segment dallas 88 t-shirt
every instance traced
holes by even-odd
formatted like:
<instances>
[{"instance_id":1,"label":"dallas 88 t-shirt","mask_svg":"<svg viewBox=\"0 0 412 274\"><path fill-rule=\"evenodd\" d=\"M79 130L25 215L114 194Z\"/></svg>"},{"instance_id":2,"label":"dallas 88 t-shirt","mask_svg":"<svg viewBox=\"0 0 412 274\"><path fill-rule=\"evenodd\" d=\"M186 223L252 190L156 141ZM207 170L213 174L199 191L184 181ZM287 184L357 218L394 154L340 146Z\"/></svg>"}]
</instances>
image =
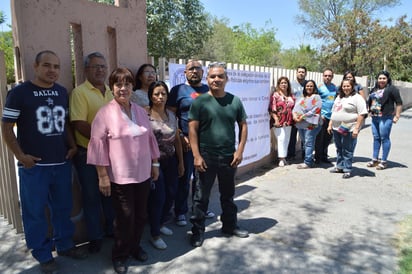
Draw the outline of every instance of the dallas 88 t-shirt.
<instances>
[{"instance_id":1,"label":"dallas 88 t-shirt","mask_svg":"<svg viewBox=\"0 0 412 274\"><path fill-rule=\"evenodd\" d=\"M65 125L68 113L68 97L67 90L62 86L58 84L54 84L52 88L44 88L36 86L31 81L27 81L17 86L8 93L3 113L2 121L7 122L15 122L17 125L17 139L20 146L24 153L32 155L43 159L36 164L40 165L51 165L64 163L67 149Z\"/></svg>"}]
</instances>

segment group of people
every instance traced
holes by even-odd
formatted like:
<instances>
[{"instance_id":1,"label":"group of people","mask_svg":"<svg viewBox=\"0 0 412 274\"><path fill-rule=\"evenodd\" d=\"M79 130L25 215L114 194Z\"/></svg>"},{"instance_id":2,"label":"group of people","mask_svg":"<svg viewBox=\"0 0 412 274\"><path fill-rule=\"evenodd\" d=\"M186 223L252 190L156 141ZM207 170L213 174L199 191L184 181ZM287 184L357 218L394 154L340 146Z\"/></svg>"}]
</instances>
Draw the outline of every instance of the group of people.
<instances>
[{"instance_id":1,"label":"group of people","mask_svg":"<svg viewBox=\"0 0 412 274\"><path fill-rule=\"evenodd\" d=\"M164 225L171 217L173 208L177 226L185 226L187 222L189 191L192 183L192 235L189 242L194 248L203 245L206 218L214 218L214 213L208 210L209 199L214 182L217 176L220 190L222 233L229 236L248 237L248 232L237 225L237 208L233 200L235 188L235 172L242 159L247 137L246 113L240 99L224 89L228 80L225 63L213 63L209 65L206 79L208 86L202 83L204 69L199 61L191 60L185 66L186 83L175 86L169 93L168 86L162 81L158 81L155 67L149 64L142 65L135 76L128 68L116 68L109 74L105 57L99 52L92 53L85 57L84 68L86 80L70 93L62 86L57 83L60 71L60 59L53 51L43 50L36 55L33 67L35 74L34 78L15 87L8 93L2 117L2 131L5 142L18 160L20 192L24 230L27 245L38 262L43 273L54 273L58 268L52 252L54 246L59 256L81 259L100 251L105 236L114 238L111 259L116 273L126 273L128 269L127 261L131 257L144 262L149 257L140 245L144 228L148 220L151 236L150 241L155 248L164 249L168 247L161 235L172 235L173 231ZM74 225L70 218L72 207L72 166L74 166L81 189L83 211L87 230L88 252L75 246L73 241ZM48 219L45 208L50 210L50 220L53 227L53 235L48 235ZM239 137L236 141L235 130L236 123L239 128ZM17 135L12 129L17 125Z\"/></svg>"},{"instance_id":2,"label":"group of people","mask_svg":"<svg viewBox=\"0 0 412 274\"><path fill-rule=\"evenodd\" d=\"M70 218L72 207L72 166L74 166L81 189L84 217L87 229L88 253L100 252L104 236L115 238L111 256L115 273L127 273L129 256L145 262L149 257L140 245L146 222L150 225L150 241L156 249L166 249L167 245L160 235L173 235L173 231L165 225L174 215L177 226L187 226L188 198L192 184L192 234L189 242L194 247L200 247L204 242L205 218L214 218L214 213L208 210L210 194L216 178L218 179L221 208L222 233L229 236L248 237L248 232L237 225L237 207L234 201L236 169L242 161L248 133L246 112L239 98L225 90L228 78L225 64L216 62L209 65L207 72L207 85L202 83L204 70L200 61L190 60L185 67L186 82L170 89L163 81L158 81L156 69L152 64L143 64L135 75L127 68L116 68L109 74L105 57L99 52L90 53L84 61L85 81L69 94L65 88L57 83L60 71L60 59L53 51L45 50L36 55L33 67L36 77L15 87L8 93L2 116L2 131L5 142L18 160L18 167L21 207L26 243L44 273L53 273L58 268L51 252L55 246L58 255L82 260L88 256L86 250L76 247L73 241L74 225ZM297 133L301 140L303 163L296 168L305 169L313 167L316 162L329 162L328 147L333 137L337 152L336 164L331 173L342 173L344 178L351 177L353 157L357 139L365 117L369 114L372 118L373 156L367 166L381 170L387 168L392 123L398 122L402 108L402 100L398 89L393 86L389 73L385 71L378 72L376 84L367 98L352 72L346 73L338 88L332 83L333 69L323 70L323 82L318 85L312 80L306 80L307 69L303 66L297 69L297 79L291 83L287 77L280 77L270 97L269 111L273 130L277 140L279 166L288 165L287 159L296 157ZM54 232L49 236L47 207ZM237 125L239 135L235 136ZM17 134L13 131L16 123Z\"/></svg>"},{"instance_id":3,"label":"group of people","mask_svg":"<svg viewBox=\"0 0 412 274\"><path fill-rule=\"evenodd\" d=\"M399 90L393 85L390 75L386 70L378 73L375 86L367 97L361 85L356 83L355 74L349 71L344 74L341 84L337 87L332 81L334 74L333 70L328 68L323 71L323 82L318 85L312 80L306 80L307 67L299 66L296 72L296 80L291 83L288 78L283 76L278 79L275 87L270 96L269 106L270 124L276 138L277 146L278 166L282 167L288 164L287 159L294 159L296 155L296 146L297 132L299 132L301 143L303 163L298 165L297 169L305 169L312 168L315 163L331 163L328 154L328 148L333 138L336 148L336 163L330 173L343 173L342 177L346 179L352 177L352 164L358 135L368 114L372 117L373 151L373 156L371 161L367 163L367 167L376 167L377 171L387 168L387 160L391 145L390 136L392 124L398 122L402 109L402 101Z\"/></svg>"}]
</instances>

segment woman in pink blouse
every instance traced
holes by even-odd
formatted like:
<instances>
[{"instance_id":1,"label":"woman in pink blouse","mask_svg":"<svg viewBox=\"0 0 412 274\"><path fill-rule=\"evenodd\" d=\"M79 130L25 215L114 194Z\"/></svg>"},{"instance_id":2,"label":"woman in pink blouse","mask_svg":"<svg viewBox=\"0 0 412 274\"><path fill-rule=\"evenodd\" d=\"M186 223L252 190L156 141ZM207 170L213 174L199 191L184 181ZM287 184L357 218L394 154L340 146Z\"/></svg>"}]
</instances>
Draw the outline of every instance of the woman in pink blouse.
<instances>
[{"instance_id":1,"label":"woman in pink blouse","mask_svg":"<svg viewBox=\"0 0 412 274\"><path fill-rule=\"evenodd\" d=\"M159 166L158 159L160 155L156 139L152 131L146 111L129 100L133 90L134 76L128 68L116 68L109 77L109 85L115 98L99 110L92 123L90 141L88 147L88 157L87 162L96 166L99 178L99 190L106 196L112 196L112 201L116 216L114 223L114 245L112 249L112 259L115 272L120 273L127 273L127 260L130 255L141 262L147 260L147 253L140 247L140 242L147 216L147 202L151 180L157 180L159 173Z\"/></svg>"},{"instance_id":2,"label":"woman in pink blouse","mask_svg":"<svg viewBox=\"0 0 412 274\"><path fill-rule=\"evenodd\" d=\"M295 100L291 92L291 88L289 78L283 76L278 79L275 91L270 95L269 111L271 118L271 127L274 127L274 133L276 137L277 141L277 147L279 163L279 166L282 167L288 164L286 161L287 151L290 138L291 127L294 122L292 112L294 105Z\"/></svg>"}]
</instances>

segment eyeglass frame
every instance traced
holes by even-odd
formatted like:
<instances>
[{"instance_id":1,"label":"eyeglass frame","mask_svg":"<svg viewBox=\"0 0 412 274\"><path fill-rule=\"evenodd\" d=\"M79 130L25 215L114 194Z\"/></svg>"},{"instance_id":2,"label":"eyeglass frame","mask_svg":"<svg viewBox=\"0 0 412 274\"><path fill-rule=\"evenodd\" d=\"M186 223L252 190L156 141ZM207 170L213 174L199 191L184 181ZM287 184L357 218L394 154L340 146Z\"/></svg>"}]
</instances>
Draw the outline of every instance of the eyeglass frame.
<instances>
[{"instance_id":1,"label":"eyeglass frame","mask_svg":"<svg viewBox=\"0 0 412 274\"><path fill-rule=\"evenodd\" d=\"M147 76L154 75L155 75L156 77L157 73L156 71L144 71L141 73Z\"/></svg>"},{"instance_id":2,"label":"eyeglass frame","mask_svg":"<svg viewBox=\"0 0 412 274\"><path fill-rule=\"evenodd\" d=\"M86 68L89 68L97 70L98 69L104 70L108 69L108 66L106 65L95 64L93 65L86 66Z\"/></svg>"}]
</instances>

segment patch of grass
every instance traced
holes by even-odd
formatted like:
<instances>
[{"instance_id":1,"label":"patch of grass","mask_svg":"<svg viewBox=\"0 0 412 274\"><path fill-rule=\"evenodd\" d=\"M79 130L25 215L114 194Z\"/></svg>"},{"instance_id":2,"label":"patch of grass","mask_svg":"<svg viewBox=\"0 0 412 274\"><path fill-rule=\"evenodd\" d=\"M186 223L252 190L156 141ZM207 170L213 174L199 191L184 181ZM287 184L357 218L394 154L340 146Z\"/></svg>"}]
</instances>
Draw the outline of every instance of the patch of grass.
<instances>
[{"instance_id":1,"label":"patch of grass","mask_svg":"<svg viewBox=\"0 0 412 274\"><path fill-rule=\"evenodd\" d=\"M399 223L399 228L398 232L396 236L395 243L397 248L399 259L399 269L398 274L407 274L412 273L412 216L409 216Z\"/></svg>"}]
</instances>

